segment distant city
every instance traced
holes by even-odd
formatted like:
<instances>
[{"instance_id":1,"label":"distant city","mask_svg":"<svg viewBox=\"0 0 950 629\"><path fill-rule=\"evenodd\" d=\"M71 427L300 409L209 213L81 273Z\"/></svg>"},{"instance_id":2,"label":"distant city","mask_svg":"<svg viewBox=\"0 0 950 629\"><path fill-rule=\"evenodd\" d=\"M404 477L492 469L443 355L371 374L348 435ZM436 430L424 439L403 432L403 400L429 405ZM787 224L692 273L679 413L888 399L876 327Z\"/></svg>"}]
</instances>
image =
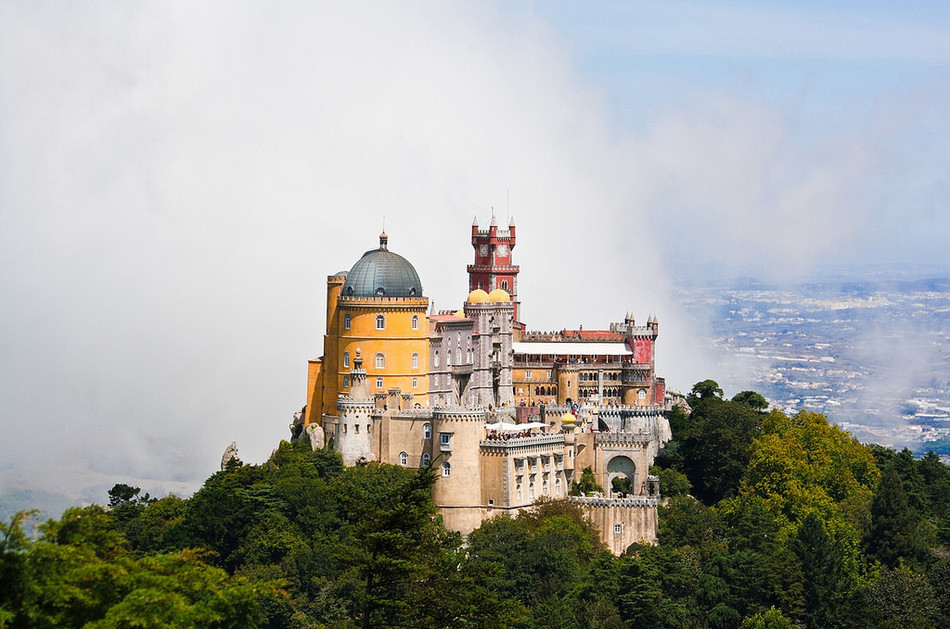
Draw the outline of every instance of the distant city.
<instances>
[{"instance_id":1,"label":"distant city","mask_svg":"<svg viewBox=\"0 0 950 629\"><path fill-rule=\"evenodd\" d=\"M861 281L842 279L845 275L830 275L818 281L789 286L770 285L751 279L678 288L680 302L696 317L708 316L712 326L709 350L718 358L716 378L728 395L749 388L766 396L775 406L790 412L805 409L820 412L865 442L923 452L931 448L946 457L950 451L950 272L889 268L863 273Z\"/></svg>"}]
</instances>

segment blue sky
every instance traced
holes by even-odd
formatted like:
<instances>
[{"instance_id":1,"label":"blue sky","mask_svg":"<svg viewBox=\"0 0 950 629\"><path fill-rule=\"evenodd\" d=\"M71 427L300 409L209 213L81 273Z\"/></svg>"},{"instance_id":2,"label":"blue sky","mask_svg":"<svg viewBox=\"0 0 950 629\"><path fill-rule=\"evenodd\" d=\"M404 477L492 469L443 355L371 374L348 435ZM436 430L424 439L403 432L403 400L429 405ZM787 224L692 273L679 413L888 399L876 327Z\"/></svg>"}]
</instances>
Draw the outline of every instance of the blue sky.
<instances>
[{"instance_id":1,"label":"blue sky","mask_svg":"<svg viewBox=\"0 0 950 629\"><path fill-rule=\"evenodd\" d=\"M944 3L869 3L865 2L773 3L605 2L542 2L532 5L568 43L578 72L602 93L612 122L639 139L647 135L658 120L676 111L701 111L701 103L723 97L773 113L783 128L776 154L790 156L825 155L836 147L865 147L871 160L852 195L841 200L863 210L834 228L857 239L833 260L845 264L896 262L948 264L947 243L950 238L950 179L946 165L950 156L947 116L950 111L950 14ZM767 202L759 211L768 212Z\"/></svg>"},{"instance_id":2,"label":"blue sky","mask_svg":"<svg viewBox=\"0 0 950 629\"><path fill-rule=\"evenodd\" d=\"M698 350L709 322L691 319L671 296L673 282L753 275L781 282L806 279L826 266L900 262L950 267L950 137L950 17L942 4L553 2L533 3L217 2L0 2L0 304L0 473L0 491L31 483L62 488L66 477L85 483L201 481L235 440L245 461L264 461L304 402L307 360L321 354L326 275L349 267L376 242L385 215L390 248L412 261L436 310L457 309L465 295L471 219L516 218L522 312L533 330L606 327L629 311L641 322L656 314L662 323L658 369L677 390L710 376L713 361Z\"/></svg>"}]
</instances>

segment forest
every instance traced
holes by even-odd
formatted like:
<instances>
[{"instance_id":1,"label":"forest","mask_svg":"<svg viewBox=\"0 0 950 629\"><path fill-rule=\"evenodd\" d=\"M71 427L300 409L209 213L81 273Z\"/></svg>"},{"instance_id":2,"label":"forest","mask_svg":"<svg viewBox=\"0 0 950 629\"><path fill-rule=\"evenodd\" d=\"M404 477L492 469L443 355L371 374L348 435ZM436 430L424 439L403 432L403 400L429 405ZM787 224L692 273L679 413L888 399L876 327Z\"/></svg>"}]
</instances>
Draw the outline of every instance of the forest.
<instances>
[{"instance_id":1,"label":"forest","mask_svg":"<svg viewBox=\"0 0 950 629\"><path fill-rule=\"evenodd\" d=\"M39 627L462 627L571 628L600 627L791 628L950 627L950 468L931 452L917 460L910 451L863 445L818 413L769 411L760 394L747 390L727 400L714 380L697 383L687 397L690 413L677 406L669 417L673 434L652 467L668 500L659 510L659 545L634 544L619 558L607 551L579 510L568 501L544 500L514 518L503 516L487 521L466 540L443 528L432 498L433 471L372 463L345 468L336 452L283 441L264 465L246 465L234 460L189 498L152 498L125 484L116 484L104 498L109 504L67 509L58 520L38 522L30 511L0 523L0 628Z\"/></svg>"}]
</instances>

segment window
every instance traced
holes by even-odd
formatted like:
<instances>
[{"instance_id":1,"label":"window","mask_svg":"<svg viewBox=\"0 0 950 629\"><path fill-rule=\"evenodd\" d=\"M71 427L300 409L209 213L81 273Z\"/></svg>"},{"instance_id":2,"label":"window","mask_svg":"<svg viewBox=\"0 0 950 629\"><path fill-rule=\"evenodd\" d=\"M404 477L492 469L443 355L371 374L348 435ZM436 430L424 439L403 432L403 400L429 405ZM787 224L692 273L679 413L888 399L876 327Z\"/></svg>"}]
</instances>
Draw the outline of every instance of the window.
<instances>
[{"instance_id":1,"label":"window","mask_svg":"<svg viewBox=\"0 0 950 629\"><path fill-rule=\"evenodd\" d=\"M350 330L351 328L351 315L349 314L345 314L344 319L344 329L346 330Z\"/></svg>"},{"instance_id":2,"label":"window","mask_svg":"<svg viewBox=\"0 0 950 629\"><path fill-rule=\"evenodd\" d=\"M375 369L385 369L385 356L381 353L377 353L375 356Z\"/></svg>"},{"instance_id":3,"label":"window","mask_svg":"<svg viewBox=\"0 0 950 629\"><path fill-rule=\"evenodd\" d=\"M355 424L354 426L355 430L355 434L359 434L360 430L359 429L359 424Z\"/></svg>"},{"instance_id":4,"label":"window","mask_svg":"<svg viewBox=\"0 0 950 629\"><path fill-rule=\"evenodd\" d=\"M529 500L534 500L535 496L535 489L534 482L530 482L529 485Z\"/></svg>"},{"instance_id":5,"label":"window","mask_svg":"<svg viewBox=\"0 0 950 629\"><path fill-rule=\"evenodd\" d=\"M401 452L399 456L400 465L404 467L408 465L408 454L405 452Z\"/></svg>"},{"instance_id":6,"label":"window","mask_svg":"<svg viewBox=\"0 0 950 629\"><path fill-rule=\"evenodd\" d=\"M424 453L423 452L421 462L422 460L422 466L429 466L430 464L431 457L430 457L429 453Z\"/></svg>"},{"instance_id":7,"label":"window","mask_svg":"<svg viewBox=\"0 0 950 629\"><path fill-rule=\"evenodd\" d=\"M544 480L546 481L543 481L542 490L542 495L547 496L548 494L548 481Z\"/></svg>"},{"instance_id":8,"label":"window","mask_svg":"<svg viewBox=\"0 0 950 629\"><path fill-rule=\"evenodd\" d=\"M638 392L638 396L639 400L645 400L647 396L646 391L645 389L640 389Z\"/></svg>"},{"instance_id":9,"label":"window","mask_svg":"<svg viewBox=\"0 0 950 629\"><path fill-rule=\"evenodd\" d=\"M385 317L381 314L377 314L375 320L375 327L377 330L381 330L385 329Z\"/></svg>"},{"instance_id":10,"label":"window","mask_svg":"<svg viewBox=\"0 0 950 629\"><path fill-rule=\"evenodd\" d=\"M413 377L412 380L412 388L418 388L418 379L417 377Z\"/></svg>"},{"instance_id":11,"label":"window","mask_svg":"<svg viewBox=\"0 0 950 629\"><path fill-rule=\"evenodd\" d=\"M451 466L448 461L444 461L441 466L442 472L442 477L448 478L451 474Z\"/></svg>"},{"instance_id":12,"label":"window","mask_svg":"<svg viewBox=\"0 0 950 629\"><path fill-rule=\"evenodd\" d=\"M552 376L552 371L548 370L550 371L547 371L547 375L546 376L548 380L550 380Z\"/></svg>"},{"instance_id":13,"label":"window","mask_svg":"<svg viewBox=\"0 0 950 629\"><path fill-rule=\"evenodd\" d=\"M418 330L419 320L419 319L418 315L413 315L411 321L411 326L412 330Z\"/></svg>"},{"instance_id":14,"label":"window","mask_svg":"<svg viewBox=\"0 0 950 629\"><path fill-rule=\"evenodd\" d=\"M560 497L561 493L561 483L560 478L556 478L555 481L555 495Z\"/></svg>"},{"instance_id":15,"label":"window","mask_svg":"<svg viewBox=\"0 0 950 629\"><path fill-rule=\"evenodd\" d=\"M444 432L440 434L440 447L441 451L451 451L451 441L452 433Z\"/></svg>"},{"instance_id":16,"label":"window","mask_svg":"<svg viewBox=\"0 0 950 629\"><path fill-rule=\"evenodd\" d=\"M614 534L621 534L622 532L622 523L618 523L614 525L613 530Z\"/></svg>"},{"instance_id":17,"label":"window","mask_svg":"<svg viewBox=\"0 0 950 629\"><path fill-rule=\"evenodd\" d=\"M428 439L427 440L432 438L432 427L430 423L425 423L423 427L424 439Z\"/></svg>"},{"instance_id":18,"label":"window","mask_svg":"<svg viewBox=\"0 0 950 629\"><path fill-rule=\"evenodd\" d=\"M532 371L530 370L526 370L525 373L525 378L529 380L532 378Z\"/></svg>"},{"instance_id":19,"label":"window","mask_svg":"<svg viewBox=\"0 0 950 629\"><path fill-rule=\"evenodd\" d=\"M382 389L383 387L383 378L379 377L377 377L375 383L376 388L378 389Z\"/></svg>"},{"instance_id":20,"label":"window","mask_svg":"<svg viewBox=\"0 0 950 629\"><path fill-rule=\"evenodd\" d=\"M508 284L507 280L503 280L501 284L501 288L506 291L508 290Z\"/></svg>"},{"instance_id":21,"label":"window","mask_svg":"<svg viewBox=\"0 0 950 629\"><path fill-rule=\"evenodd\" d=\"M343 387L345 388L350 386L349 383L349 376L344 376L343 381Z\"/></svg>"},{"instance_id":22,"label":"window","mask_svg":"<svg viewBox=\"0 0 950 629\"><path fill-rule=\"evenodd\" d=\"M349 368L350 366L350 356L349 352L344 352L343 357L343 367L345 368Z\"/></svg>"},{"instance_id":23,"label":"window","mask_svg":"<svg viewBox=\"0 0 950 629\"><path fill-rule=\"evenodd\" d=\"M516 486L516 500L520 501L522 498L522 487L521 483L517 483Z\"/></svg>"},{"instance_id":24,"label":"window","mask_svg":"<svg viewBox=\"0 0 950 629\"><path fill-rule=\"evenodd\" d=\"M433 365L435 367L439 367L440 363L439 351L437 349L434 354Z\"/></svg>"},{"instance_id":25,"label":"window","mask_svg":"<svg viewBox=\"0 0 950 629\"><path fill-rule=\"evenodd\" d=\"M418 369L419 367L419 354L417 353L413 353L411 357L411 363L412 369Z\"/></svg>"}]
</instances>

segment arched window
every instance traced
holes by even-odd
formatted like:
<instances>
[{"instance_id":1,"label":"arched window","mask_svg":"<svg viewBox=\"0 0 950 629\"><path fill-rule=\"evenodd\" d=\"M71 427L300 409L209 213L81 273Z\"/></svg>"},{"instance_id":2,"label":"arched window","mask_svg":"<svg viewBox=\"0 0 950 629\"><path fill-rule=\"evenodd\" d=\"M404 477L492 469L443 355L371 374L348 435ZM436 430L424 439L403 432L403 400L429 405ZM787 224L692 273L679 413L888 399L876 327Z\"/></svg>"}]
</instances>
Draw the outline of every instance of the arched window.
<instances>
[{"instance_id":1,"label":"arched window","mask_svg":"<svg viewBox=\"0 0 950 629\"><path fill-rule=\"evenodd\" d=\"M419 319L418 315L413 315L411 321L411 326L412 330L418 330L419 323Z\"/></svg>"},{"instance_id":2,"label":"arched window","mask_svg":"<svg viewBox=\"0 0 950 629\"><path fill-rule=\"evenodd\" d=\"M521 483L517 483L516 486L516 500L520 501L522 498L522 487Z\"/></svg>"},{"instance_id":3,"label":"arched window","mask_svg":"<svg viewBox=\"0 0 950 629\"><path fill-rule=\"evenodd\" d=\"M426 467L430 465L431 457L429 453L423 453L421 458L422 466Z\"/></svg>"},{"instance_id":4,"label":"arched window","mask_svg":"<svg viewBox=\"0 0 950 629\"><path fill-rule=\"evenodd\" d=\"M404 451L400 453L399 457L400 465L404 467L408 465L408 454Z\"/></svg>"},{"instance_id":5,"label":"arched window","mask_svg":"<svg viewBox=\"0 0 950 629\"><path fill-rule=\"evenodd\" d=\"M385 329L385 316L381 314L377 314L375 320L375 327L377 330L381 330Z\"/></svg>"},{"instance_id":6,"label":"arched window","mask_svg":"<svg viewBox=\"0 0 950 629\"><path fill-rule=\"evenodd\" d=\"M440 363L440 359L439 352L437 349L434 354L433 362L433 366L435 367L439 367Z\"/></svg>"},{"instance_id":7,"label":"arched window","mask_svg":"<svg viewBox=\"0 0 950 629\"><path fill-rule=\"evenodd\" d=\"M344 376L343 379L343 386L344 388L349 387L349 376Z\"/></svg>"},{"instance_id":8,"label":"arched window","mask_svg":"<svg viewBox=\"0 0 950 629\"><path fill-rule=\"evenodd\" d=\"M432 438L432 425L429 423L425 423L423 427L424 439L428 439L427 440Z\"/></svg>"},{"instance_id":9,"label":"arched window","mask_svg":"<svg viewBox=\"0 0 950 629\"><path fill-rule=\"evenodd\" d=\"M561 494L561 483L560 478L556 478L555 481L555 496L560 496Z\"/></svg>"},{"instance_id":10,"label":"arched window","mask_svg":"<svg viewBox=\"0 0 950 629\"><path fill-rule=\"evenodd\" d=\"M530 482L529 485L529 500L534 500L535 498L535 487L534 482Z\"/></svg>"},{"instance_id":11,"label":"arched window","mask_svg":"<svg viewBox=\"0 0 950 629\"><path fill-rule=\"evenodd\" d=\"M375 369L385 369L385 356L381 353L377 353L375 356Z\"/></svg>"},{"instance_id":12,"label":"arched window","mask_svg":"<svg viewBox=\"0 0 950 629\"><path fill-rule=\"evenodd\" d=\"M418 369L419 367L419 357L418 353L413 353L411 357L411 361L412 369Z\"/></svg>"},{"instance_id":13,"label":"arched window","mask_svg":"<svg viewBox=\"0 0 950 629\"><path fill-rule=\"evenodd\" d=\"M546 481L543 481L542 490L542 495L547 496L548 494L548 481L544 480Z\"/></svg>"},{"instance_id":14,"label":"arched window","mask_svg":"<svg viewBox=\"0 0 950 629\"><path fill-rule=\"evenodd\" d=\"M349 368L350 366L350 356L349 352L344 352L343 357L343 367L345 368Z\"/></svg>"},{"instance_id":15,"label":"arched window","mask_svg":"<svg viewBox=\"0 0 950 629\"><path fill-rule=\"evenodd\" d=\"M444 461L441 466L442 472L442 477L448 478L451 474L451 466L448 461Z\"/></svg>"},{"instance_id":16,"label":"arched window","mask_svg":"<svg viewBox=\"0 0 950 629\"><path fill-rule=\"evenodd\" d=\"M503 280L501 284L501 288L506 291L508 291L508 282L507 280Z\"/></svg>"},{"instance_id":17,"label":"arched window","mask_svg":"<svg viewBox=\"0 0 950 629\"><path fill-rule=\"evenodd\" d=\"M351 315L349 314L345 314L344 317L344 329L346 330L350 330L351 328Z\"/></svg>"}]
</instances>

